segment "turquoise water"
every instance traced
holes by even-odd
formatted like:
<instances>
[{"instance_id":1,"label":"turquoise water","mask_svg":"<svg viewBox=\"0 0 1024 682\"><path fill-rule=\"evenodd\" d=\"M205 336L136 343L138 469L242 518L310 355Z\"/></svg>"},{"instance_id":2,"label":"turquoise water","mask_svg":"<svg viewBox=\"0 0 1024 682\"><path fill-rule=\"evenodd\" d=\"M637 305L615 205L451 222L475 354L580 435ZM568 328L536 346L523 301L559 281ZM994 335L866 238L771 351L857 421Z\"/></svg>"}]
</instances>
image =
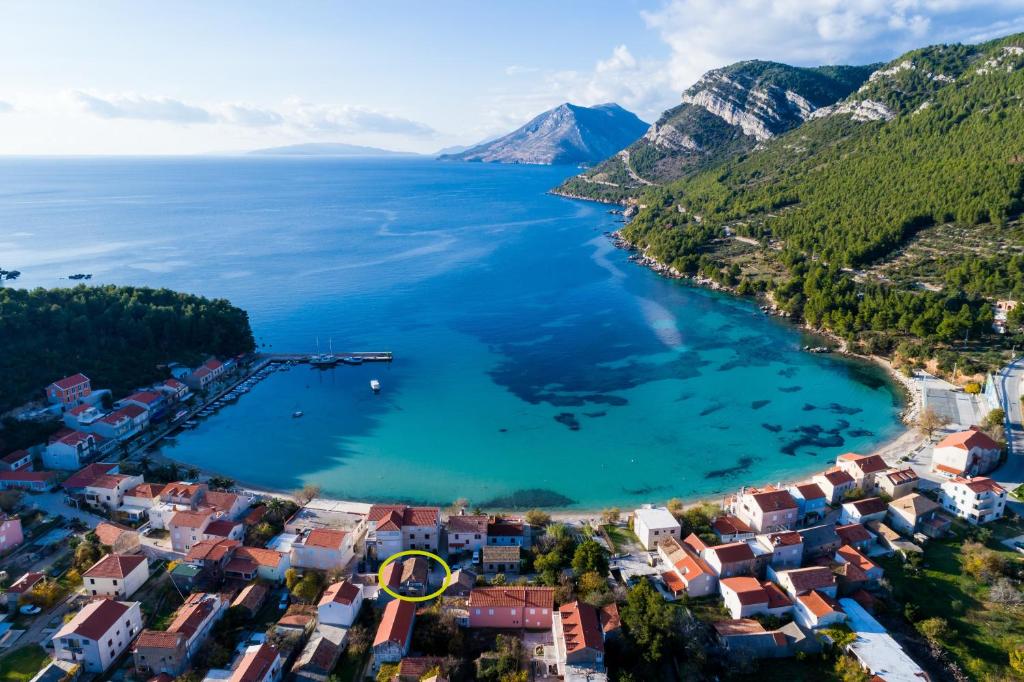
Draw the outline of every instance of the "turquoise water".
<instances>
[{"instance_id":1,"label":"turquoise water","mask_svg":"<svg viewBox=\"0 0 1024 682\"><path fill-rule=\"evenodd\" d=\"M718 495L739 485L784 480L823 467L841 451L868 449L898 432L898 398L879 370L868 365L798 352L805 340L789 324L762 316L752 303L664 279L627 261L602 234L619 226L605 206L562 199L544 193L574 169L446 163L416 160L228 159L17 159L0 161L0 264L23 271L19 286L68 285L67 274L93 273L92 283L147 284L227 298L249 310L256 338L268 350L305 352L331 341L335 350L392 350L395 363L319 371L304 366L277 374L166 449L168 455L256 484L290 489L311 481L344 498L411 500L444 503L463 496L475 504L547 504L588 507ZM367 388L372 377L384 385L378 396Z\"/></svg>"}]
</instances>

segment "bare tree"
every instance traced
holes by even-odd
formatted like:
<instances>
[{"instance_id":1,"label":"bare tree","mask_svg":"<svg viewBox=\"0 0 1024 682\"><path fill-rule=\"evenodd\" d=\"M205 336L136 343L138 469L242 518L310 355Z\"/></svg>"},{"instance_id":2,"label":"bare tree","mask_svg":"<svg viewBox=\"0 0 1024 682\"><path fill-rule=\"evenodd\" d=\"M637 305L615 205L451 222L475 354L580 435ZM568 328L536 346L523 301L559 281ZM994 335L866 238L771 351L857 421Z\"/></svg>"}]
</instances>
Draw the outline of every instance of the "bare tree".
<instances>
[{"instance_id":1,"label":"bare tree","mask_svg":"<svg viewBox=\"0 0 1024 682\"><path fill-rule=\"evenodd\" d=\"M949 419L929 407L924 409L919 415L916 422L916 426L918 430L929 438L932 437L935 431L945 426L949 423Z\"/></svg>"},{"instance_id":2,"label":"bare tree","mask_svg":"<svg viewBox=\"0 0 1024 682\"><path fill-rule=\"evenodd\" d=\"M294 493L294 495L298 502L302 505L308 504L313 499L320 496L321 490L321 486L314 484L306 484L299 490Z\"/></svg>"}]
</instances>

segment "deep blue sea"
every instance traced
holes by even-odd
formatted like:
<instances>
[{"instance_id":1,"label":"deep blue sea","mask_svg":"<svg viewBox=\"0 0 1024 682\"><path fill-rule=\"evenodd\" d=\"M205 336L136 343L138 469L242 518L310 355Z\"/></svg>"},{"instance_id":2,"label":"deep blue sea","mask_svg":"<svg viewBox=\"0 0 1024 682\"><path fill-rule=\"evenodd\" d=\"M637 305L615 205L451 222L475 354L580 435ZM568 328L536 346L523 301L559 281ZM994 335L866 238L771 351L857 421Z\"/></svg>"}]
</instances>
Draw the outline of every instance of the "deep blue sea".
<instances>
[{"instance_id":1,"label":"deep blue sea","mask_svg":"<svg viewBox=\"0 0 1024 682\"><path fill-rule=\"evenodd\" d=\"M823 467L841 451L867 450L898 432L899 397L877 367L798 351L806 340L788 323L763 316L753 303L671 281L631 263L602 234L619 226L608 207L545 194L574 168L445 163L427 160L218 158L102 159L0 160L0 266L23 271L19 287L71 285L68 274L92 273L92 282L160 286L228 299L248 310L259 346L276 352L309 352L316 348L394 351L393 365L282 371L166 449L168 455L259 485L290 489L311 481L342 498L411 500L447 503L461 496L483 506L543 503L585 507L716 496L737 486L792 478ZM379 396L368 390L371 377L384 385Z\"/></svg>"}]
</instances>

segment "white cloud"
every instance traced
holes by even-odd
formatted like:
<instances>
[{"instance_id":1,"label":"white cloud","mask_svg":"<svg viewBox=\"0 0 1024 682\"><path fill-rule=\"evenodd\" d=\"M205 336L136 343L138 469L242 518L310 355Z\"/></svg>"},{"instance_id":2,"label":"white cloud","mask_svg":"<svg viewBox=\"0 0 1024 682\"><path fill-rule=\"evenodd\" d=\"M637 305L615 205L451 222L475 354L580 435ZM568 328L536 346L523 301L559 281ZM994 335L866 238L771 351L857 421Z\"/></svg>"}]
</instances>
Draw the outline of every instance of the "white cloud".
<instances>
[{"instance_id":1,"label":"white cloud","mask_svg":"<svg viewBox=\"0 0 1024 682\"><path fill-rule=\"evenodd\" d=\"M353 105L323 105L313 104L299 100L290 100L286 105L287 112L285 118L290 125L309 132L322 134L341 133L374 133L404 135L418 137L432 136L435 132L431 127L425 124L390 113Z\"/></svg>"},{"instance_id":2,"label":"white cloud","mask_svg":"<svg viewBox=\"0 0 1024 682\"><path fill-rule=\"evenodd\" d=\"M277 112L269 109L241 104L228 104L218 107L219 117L223 122L241 126L254 127L273 126L283 124L284 118Z\"/></svg>"},{"instance_id":3,"label":"white cloud","mask_svg":"<svg viewBox=\"0 0 1024 682\"><path fill-rule=\"evenodd\" d=\"M199 106L191 105L175 99L164 97L149 97L132 94L105 96L75 90L70 95L72 99L82 111L102 118L115 119L132 119L181 123L214 123L217 119L211 112Z\"/></svg>"},{"instance_id":4,"label":"white cloud","mask_svg":"<svg viewBox=\"0 0 1024 682\"><path fill-rule=\"evenodd\" d=\"M673 87L678 91L691 85L707 70L745 59L766 59L801 65L886 61L905 51L937 42L973 41L993 36L992 26L1002 25L996 36L1020 29L1024 22L1024 8L1019 0L672 0L658 11L643 13L646 21L672 50L667 66Z\"/></svg>"},{"instance_id":5,"label":"white cloud","mask_svg":"<svg viewBox=\"0 0 1024 682\"><path fill-rule=\"evenodd\" d=\"M4 101L0 100L0 113L4 113L13 111L14 107L11 103Z\"/></svg>"}]
</instances>

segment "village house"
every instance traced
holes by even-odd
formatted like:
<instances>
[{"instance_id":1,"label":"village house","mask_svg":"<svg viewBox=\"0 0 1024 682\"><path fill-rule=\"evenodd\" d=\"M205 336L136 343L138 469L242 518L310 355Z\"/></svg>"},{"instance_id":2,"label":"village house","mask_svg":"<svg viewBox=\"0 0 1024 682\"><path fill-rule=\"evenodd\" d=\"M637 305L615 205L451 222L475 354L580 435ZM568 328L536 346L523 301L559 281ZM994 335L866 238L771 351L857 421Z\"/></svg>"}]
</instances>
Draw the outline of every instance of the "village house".
<instances>
[{"instance_id":1,"label":"village house","mask_svg":"<svg viewBox=\"0 0 1024 682\"><path fill-rule=\"evenodd\" d=\"M191 396L187 385L175 378L169 378L155 388L169 398L168 399L170 403L179 403L188 400Z\"/></svg>"},{"instance_id":2,"label":"village house","mask_svg":"<svg viewBox=\"0 0 1024 682\"><path fill-rule=\"evenodd\" d=\"M427 559L421 556L411 556L402 561L391 561L384 569L382 575L382 584L387 586L392 592L403 595L418 596L426 593L429 576L429 567ZM387 599L392 597L382 590L379 596L380 599Z\"/></svg>"},{"instance_id":3,"label":"village house","mask_svg":"<svg viewBox=\"0 0 1024 682\"><path fill-rule=\"evenodd\" d=\"M91 433L62 429L51 437L41 455L43 468L72 471L77 470L90 459L98 454L97 449L96 439Z\"/></svg>"},{"instance_id":4,"label":"village house","mask_svg":"<svg viewBox=\"0 0 1024 682\"><path fill-rule=\"evenodd\" d=\"M54 488L57 483L57 473L52 471L34 471L24 468L14 471L0 471L0 490L18 489L34 492L45 492Z\"/></svg>"},{"instance_id":5,"label":"village house","mask_svg":"<svg viewBox=\"0 0 1024 682\"><path fill-rule=\"evenodd\" d=\"M143 477L139 475L129 475L116 473L98 475L85 485L82 492L82 497L86 505L96 508L102 508L113 514L123 503L125 493L143 482Z\"/></svg>"},{"instance_id":6,"label":"village house","mask_svg":"<svg viewBox=\"0 0 1024 682\"><path fill-rule=\"evenodd\" d=\"M843 622L846 616L841 607L834 597L824 592L817 590L812 590L796 597L794 607L794 618L797 623L809 629L825 628Z\"/></svg>"},{"instance_id":7,"label":"village house","mask_svg":"<svg viewBox=\"0 0 1024 682\"><path fill-rule=\"evenodd\" d=\"M883 574L883 570L853 547L844 544L837 552L834 558L837 565L833 571L838 580L838 586L844 594L849 594L859 589L868 587L877 583Z\"/></svg>"},{"instance_id":8,"label":"village house","mask_svg":"<svg viewBox=\"0 0 1024 682\"><path fill-rule=\"evenodd\" d=\"M251 497L225 491L211 490L207 488L203 493L200 504L211 508L218 512L220 517L235 520L241 518L248 509L251 503Z\"/></svg>"},{"instance_id":9,"label":"village house","mask_svg":"<svg viewBox=\"0 0 1024 682\"><path fill-rule=\"evenodd\" d=\"M138 532L113 523L105 522L100 522L94 530L100 544L111 548L111 552L115 554L132 554L141 551L141 539Z\"/></svg>"},{"instance_id":10,"label":"village house","mask_svg":"<svg viewBox=\"0 0 1024 682\"><path fill-rule=\"evenodd\" d=\"M149 577L148 559L142 554L127 555L107 554L82 574L83 584L86 594L117 599L128 599L144 584Z\"/></svg>"},{"instance_id":11,"label":"village house","mask_svg":"<svg viewBox=\"0 0 1024 682\"><path fill-rule=\"evenodd\" d=\"M713 627L720 643L730 657L744 660L782 658L789 657L799 654L814 654L821 650L815 637L795 623L789 623L775 630L769 631L759 621L752 619L733 619L713 623Z\"/></svg>"},{"instance_id":12,"label":"village house","mask_svg":"<svg viewBox=\"0 0 1024 682\"><path fill-rule=\"evenodd\" d=\"M67 478L62 484L68 495L73 501L69 503L74 505L84 500L83 496L87 487L95 481L98 477L106 475L116 475L120 473L120 467L118 463L98 462L87 465Z\"/></svg>"},{"instance_id":13,"label":"village house","mask_svg":"<svg viewBox=\"0 0 1024 682\"><path fill-rule=\"evenodd\" d=\"M0 513L0 555L21 545L24 540L22 525L19 517Z\"/></svg>"},{"instance_id":14,"label":"village house","mask_svg":"<svg viewBox=\"0 0 1024 682\"><path fill-rule=\"evenodd\" d=\"M681 526L672 514L665 507L655 507L651 505L645 505L638 509L634 510L633 519L633 530L643 547L648 550L655 550L661 541L670 538L681 539Z\"/></svg>"},{"instance_id":15,"label":"village house","mask_svg":"<svg viewBox=\"0 0 1024 682\"><path fill-rule=\"evenodd\" d=\"M47 386L45 391L48 401L53 404L59 404L66 407L77 404L92 393L90 380L84 374L79 373L63 378Z\"/></svg>"},{"instance_id":16,"label":"village house","mask_svg":"<svg viewBox=\"0 0 1024 682\"><path fill-rule=\"evenodd\" d=\"M793 598L817 590L834 599L837 593L837 586L834 574L828 567L820 566L802 568L776 572L769 568L769 577Z\"/></svg>"},{"instance_id":17,"label":"village house","mask_svg":"<svg viewBox=\"0 0 1024 682\"><path fill-rule=\"evenodd\" d=\"M154 422L159 421L162 416L166 414L168 402L166 396L161 392L149 390L134 393L118 401L117 406L120 407L131 405L144 409L148 414L148 420Z\"/></svg>"},{"instance_id":18,"label":"village house","mask_svg":"<svg viewBox=\"0 0 1024 682\"><path fill-rule=\"evenodd\" d=\"M200 572L194 577L197 581L206 583L212 586L219 585L225 575L225 568L233 557L236 549L241 546L240 542L228 539L208 539L197 542L188 552L184 561L197 568Z\"/></svg>"},{"instance_id":19,"label":"village house","mask_svg":"<svg viewBox=\"0 0 1024 682\"><path fill-rule=\"evenodd\" d=\"M129 404L114 411L97 420L94 425L94 432L108 439L120 441L125 441L139 434L149 425L149 411L135 404Z\"/></svg>"},{"instance_id":20,"label":"village house","mask_svg":"<svg viewBox=\"0 0 1024 682\"><path fill-rule=\"evenodd\" d=\"M324 571L341 569L351 561L354 555L353 539L354 535L342 530L314 529L296 539L291 548L291 565L297 568L310 568Z\"/></svg>"},{"instance_id":21,"label":"village house","mask_svg":"<svg viewBox=\"0 0 1024 682\"><path fill-rule=\"evenodd\" d=\"M289 555L269 549L243 546L236 546L229 550L230 558L224 566L224 577L233 578L249 581L259 578L278 585L284 581L286 572L290 565Z\"/></svg>"},{"instance_id":22,"label":"village house","mask_svg":"<svg viewBox=\"0 0 1024 682\"><path fill-rule=\"evenodd\" d=\"M576 601L559 607L552 614L552 638L554 645L555 673L567 682L577 682L581 680L594 679L589 673L604 673L604 661L606 629L611 626L611 621L605 612L590 605Z\"/></svg>"},{"instance_id":23,"label":"village house","mask_svg":"<svg viewBox=\"0 0 1024 682\"><path fill-rule=\"evenodd\" d=\"M912 468L891 469L876 475L876 492L891 499L897 499L913 493L919 485L919 478Z\"/></svg>"},{"instance_id":24,"label":"village house","mask_svg":"<svg viewBox=\"0 0 1024 682\"><path fill-rule=\"evenodd\" d=\"M903 535L912 536L919 531L934 537L941 537L933 534L942 526L949 527L950 522L941 523L941 517L938 513L942 506L938 503L918 493L912 494L896 499L889 503L886 521L889 526ZM938 516L941 524L928 524Z\"/></svg>"},{"instance_id":25,"label":"village house","mask_svg":"<svg viewBox=\"0 0 1024 682\"><path fill-rule=\"evenodd\" d=\"M493 546L517 546L526 548L530 547L530 529L529 525L519 521L497 517L489 522L487 528L487 544Z\"/></svg>"},{"instance_id":26,"label":"village house","mask_svg":"<svg viewBox=\"0 0 1024 682\"><path fill-rule=\"evenodd\" d=\"M814 475L811 480L819 486L826 496L829 504L835 505L840 503L856 486L855 482L852 476L846 472L840 469L834 469Z\"/></svg>"},{"instance_id":27,"label":"village house","mask_svg":"<svg viewBox=\"0 0 1024 682\"><path fill-rule=\"evenodd\" d=\"M460 514L448 517L447 528L449 552L456 552L465 551L469 552L481 550L487 542L488 515L470 515Z\"/></svg>"},{"instance_id":28,"label":"village house","mask_svg":"<svg viewBox=\"0 0 1024 682\"><path fill-rule=\"evenodd\" d=\"M228 682L276 682L282 678L282 671L284 663L276 647L266 642L249 646L241 657L229 676L215 679L224 679Z\"/></svg>"},{"instance_id":29,"label":"village house","mask_svg":"<svg viewBox=\"0 0 1024 682\"><path fill-rule=\"evenodd\" d=\"M762 582L750 576L737 576L720 580L719 587L725 606L734 619L743 618L758 614L781 616L792 611L794 602L772 582Z\"/></svg>"},{"instance_id":30,"label":"village house","mask_svg":"<svg viewBox=\"0 0 1024 682\"><path fill-rule=\"evenodd\" d=\"M777 569L797 568L801 565L803 557L803 537L794 530L774 533L757 535L756 544L768 554L768 564Z\"/></svg>"},{"instance_id":31,"label":"village house","mask_svg":"<svg viewBox=\"0 0 1024 682\"><path fill-rule=\"evenodd\" d=\"M941 484L940 502L945 509L975 525L987 523L1002 518L1007 498L1007 491L989 477L979 477L971 479L956 477Z\"/></svg>"},{"instance_id":32,"label":"village house","mask_svg":"<svg viewBox=\"0 0 1024 682\"><path fill-rule=\"evenodd\" d=\"M151 509L160 504L159 496L164 484L142 483L125 492L121 505L118 509L118 513L124 517L136 521L143 521L149 518Z\"/></svg>"},{"instance_id":33,"label":"village house","mask_svg":"<svg viewBox=\"0 0 1024 682\"><path fill-rule=\"evenodd\" d=\"M318 604L318 619L321 624L349 627L355 622L363 602L363 593L362 586L345 580L328 585Z\"/></svg>"},{"instance_id":34,"label":"village house","mask_svg":"<svg viewBox=\"0 0 1024 682\"><path fill-rule=\"evenodd\" d=\"M286 610L285 614L279 618L273 627L273 631L278 634L295 637L296 641L301 641L311 633L317 624L317 610L315 606L302 604L291 604Z\"/></svg>"},{"instance_id":35,"label":"village house","mask_svg":"<svg viewBox=\"0 0 1024 682\"><path fill-rule=\"evenodd\" d=\"M328 630L318 628L311 636L297 658L290 671L289 679L293 682L328 682L334 678L332 674L336 667L344 646L346 635L345 631L335 628Z\"/></svg>"},{"instance_id":36,"label":"village house","mask_svg":"<svg viewBox=\"0 0 1024 682\"><path fill-rule=\"evenodd\" d=\"M754 552L746 542L738 542L715 546L697 545L694 540L698 541L695 535L690 535L684 544L693 548L694 546L701 547L700 556L720 579L740 575L751 575L755 572L757 561Z\"/></svg>"},{"instance_id":37,"label":"village house","mask_svg":"<svg viewBox=\"0 0 1024 682\"><path fill-rule=\"evenodd\" d=\"M269 590L266 586L259 583L250 583L242 589L231 603L230 608L236 608L244 609L252 618L257 614L264 603Z\"/></svg>"},{"instance_id":38,"label":"village house","mask_svg":"<svg viewBox=\"0 0 1024 682\"><path fill-rule=\"evenodd\" d=\"M754 530L758 532L793 529L797 523L798 505L789 491L772 488L761 490L754 488L742 489L731 501L731 511Z\"/></svg>"},{"instance_id":39,"label":"village house","mask_svg":"<svg viewBox=\"0 0 1024 682\"><path fill-rule=\"evenodd\" d=\"M987 474L997 466L1001 454L1002 446L987 435L974 425L966 431L950 434L933 447L932 471L947 477L969 477Z\"/></svg>"},{"instance_id":40,"label":"village house","mask_svg":"<svg viewBox=\"0 0 1024 682\"><path fill-rule=\"evenodd\" d=\"M65 411L62 416L62 420L68 428L81 431L90 432L94 429L94 424L104 416L104 412L96 406L88 403L83 403Z\"/></svg>"},{"instance_id":41,"label":"village house","mask_svg":"<svg viewBox=\"0 0 1024 682\"><path fill-rule=\"evenodd\" d=\"M723 515L715 518L712 522L712 530L719 539L720 543L727 543L739 541L744 541L755 538L755 532L744 522L738 518L732 515Z\"/></svg>"},{"instance_id":42,"label":"village house","mask_svg":"<svg viewBox=\"0 0 1024 682\"><path fill-rule=\"evenodd\" d=\"M484 546L482 553L482 567L484 573L502 573L508 575L518 575L520 568L520 553L522 549L518 546Z\"/></svg>"},{"instance_id":43,"label":"village house","mask_svg":"<svg viewBox=\"0 0 1024 682\"><path fill-rule=\"evenodd\" d=\"M684 593L691 597L700 597L714 594L717 590L717 577L712 568L697 554L673 537L661 541L658 545L658 552L663 562L669 566L669 570L662 573L661 576L668 589L677 597Z\"/></svg>"},{"instance_id":44,"label":"village house","mask_svg":"<svg viewBox=\"0 0 1024 682\"><path fill-rule=\"evenodd\" d=\"M467 597L476 584L477 576L475 572L467 569L458 569L452 572L450 581L444 592L445 596L458 597Z\"/></svg>"},{"instance_id":45,"label":"village house","mask_svg":"<svg viewBox=\"0 0 1024 682\"><path fill-rule=\"evenodd\" d=\"M204 483L179 482L165 484L159 492L159 502L154 503L149 509L148 514L151 526L156 529L168 529L171 518L179 511L194 511L198 510L208 491L208 486Z\"/></svg>"},{"instance_id":46,"label":"village house","mask_svg":"<svg viewBox=\"0 0 1024 682\"><path fill-rule=\"evenodd\" d=\"M29 471L33 470L33 461L31 453L24 449L20 449L11 452L4 456L0 461L0 471L15 471L24 470Z\"/></svg>"},{"instance_id":47,"label":"village house","mask_svg":"<svg viewBox=\"0 0 1024 682\"><path fill-rule=\"evenodd\" d=\"M471 590L468 606L468 624L470 628L531 629L550 629L552 620L552 611L554 607L554 588L525 586L503 586L501 587L479 587Z\"/></svg>"},{"instance_id":48,"label":"village house","mask_svg":"<svg viewBox=\"0 0 1024 682\"><path fill-rule=\"evenodd\" d=\"M828 498L824 492L818 484L813 482L799 484L789 487L788 491L797 503L797 518L799 522L814 521L821 518L827 511Z\"/></svg>"},{"instance_id":49,"label":"village house","mask_svg":"<svg viewBox=\"0 0 1024 682\"><path fill-rule=\"evenodd\" d=\"M136 642L133 652L135 667L152 675L163 673L176 676L188 669L190 662L206 641L214 625L229 608L223 594L198 592L190 594L176 612L174 618L165 631L143 630Z\"/></svg>"},{"instance_id":50,"label":"village house","mask_svg":"<svg viewBox=\"0 0 1024 682\"><path fill-rule=\"evenodd\" d=\"M205 539L204 537L206 529L213 520L214 511L206 509L197 511L177 511L170 519L167 525L170 536L173 551L180 553L187 553L193 545Z\"/></svg>"},{"instance_id":51,"label":"village house","mask_svg":"<svg viewBox=\"0 0 1024 682\"><path fill-rule=\"evenodd\" d=\"M41 572L28 572L23 575L6 589L5 594L7 602L7 612L14 613L22 601L40 581L44 580L46 576Z\"/></svg>"},{"instance_id":52,"label":"village house","mask_svg":"<svg viewBox=\"0 0 1024 682\"><path fill-rule=\"evenodd\" d=\"M410 507L403 505L372 505L360 529L366 532L365 546L368 554L380 560L384 560L390 556L403 550L416 549L436 551L441 529L439 507Z\"/></svg>"},{"instance_id":53,"label":"village house","mask_svg":"<svg viewBox=\"0 0 1024 682\"><path fill-rule=\"evenodd\" d=\"M853 479L856 487L868 494L876 493L876 476L889 468L882 457L878 455L863 455L856 453L844 453L837 458L837 468L849 474Z\"/></svg>"},{"instance_id":54,"label":"village house","mask_svg":"<svg viewBox=\"0 0 1024 682\"><path fill-rule=\"evenodd\" d=\"M392 600L386 605L372 645L373 659L373 670L378 671L381 665L387 663L397 663L408 654L411 641L416 612L416 607L414 603L402 600Z\"/></svg>"},{"instance_id":55,"label":"village house","mask_svg":"<svg viewBox=\"0 0 1024 682\"><path fill-rule=\"evenodd\" d=\"M873 520L880 520L884 519L887 512L887 507L885 502L879 497L872 497L845 503L842 506L840 520L841 524L855 523L859 523L863 524Z\"/></svg>"},{"instance_id":56,"label":"village house","mask_svg":"<svg viewBox=\"0 0 1024 682\"><path fill-rule=\"evenodd\" d=\"M852 523L850 524L835 526L835 532L841 542L833 550L838 550L839 546L848 545L853 547L862 552L866 551L875 543L875 538L865 526L858 523Z\"/></svg>"},{"instance_id":57,"label":"village house","mask_svg":"<svg viewBox=\"0 0 1024 682\"><path fill-rule=\"evenodd\" d=\"M53 637L53 657L58 660L68 661L80 665L85 672L100 673L106 670L116 658L124 652L142 629L141 611L139 602L124 602L107 599L97 599L87 604L69 621L60 628Z\"/></svg>"}]
</instances>

